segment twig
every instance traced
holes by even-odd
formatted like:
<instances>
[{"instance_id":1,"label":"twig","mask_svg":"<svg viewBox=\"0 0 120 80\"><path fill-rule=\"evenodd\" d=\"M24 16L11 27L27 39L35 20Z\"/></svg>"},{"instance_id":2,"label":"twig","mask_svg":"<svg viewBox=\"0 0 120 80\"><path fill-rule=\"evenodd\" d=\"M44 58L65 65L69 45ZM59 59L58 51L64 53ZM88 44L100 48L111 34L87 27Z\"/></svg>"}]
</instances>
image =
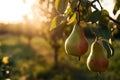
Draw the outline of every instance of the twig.
<instances>
[{"instance_id":1,"label":"twig","mask_svg":"<svg viewBox=\"0 0 120 80\"><path fill-rule=\"evenodd\" d=\"M99 0L96 1L99 3L99 4L101 8L102 11L103 8Z\"/></svg>"},{"instance_id":2,"label":"twig","mask_svg":"<svg viewBox=\"0 0 120 80\"><path fill-rule=\"evenodd\" d=\"M109 19L118 24L119 26L120 24L120 22L114 19L110 16L109 15Z\"/></svg>"},{"instance_id":3,"label":"twig","mask_svg":"<svg viewBox=\"0 0 120 80\"><path fill-rule=\"evenodd\" d=\"M78 58L79 62L80 60L80 55Z\"/></svg>"},{"instance_id":4,"label":"twig","mask_svg":"<svg viewBox=\"0 0 120 80\"><path fill-rule=\"evenodd\" d=\"M116 24L120 25L120 22L114 19L110 16L109 15L109 19L115 23L118 23ZM94 4L88 1L89 5L93 7L95 10L100 11L95 5L92 5ZM102 8L103 8L101 4L99 3L101 7Z\"/></svg>"},{"instance_id":5,"label":"twig","mask_svg":"<svg viewBox=\"0 0 120 80\"><path fill-rule=\"evenodd\" d=\"M97 76L98 80L102 80L100 78L100 75L98 71Z\"/></svg>"},{"instance_id":6,"label":"twig","mask_svg":"<svg viewBox=\"0 0 120 80\"><path fill-rule=\"evenodd\" d=\"M80 9L79 9L81 1L79 1L78 5L77 9L78 7L78 13L80 13ZM80 14L77 19L79 20L77 20L79 25L80 21Z\"/></svg>"},{"instance_id":7,"label":"twig","mask_svg":"<svg viewBox=\"0 0 120 80\"><path fill-rule=\"evenodd\" d=\"M101 77L101 73L99 71L97 74L98 78L98 80L102 80Z\"/></svg>"},{"instance_id":8,"label":"twig","mask_svg":"<svg viewBox=\"0 0 120 80\"><path fill-rule=\"evenodd\" d=\"M103 74L101 72L97 72L97 74L98 80L104 80Z\"/></svg>"}]
</instances>

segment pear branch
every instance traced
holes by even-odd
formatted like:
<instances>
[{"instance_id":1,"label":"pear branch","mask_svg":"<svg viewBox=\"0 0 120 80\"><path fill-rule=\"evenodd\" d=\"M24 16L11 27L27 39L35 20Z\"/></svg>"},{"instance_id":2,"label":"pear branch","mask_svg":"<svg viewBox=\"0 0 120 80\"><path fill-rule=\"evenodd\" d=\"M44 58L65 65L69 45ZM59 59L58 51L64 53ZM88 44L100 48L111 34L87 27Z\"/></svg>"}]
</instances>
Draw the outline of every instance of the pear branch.
<instances>
[{"instance_id":1,"label":"pear branch","mask_svg":"<svg viewBox=\"0 0 120 80\"><path fill-rule=\"evenodd\" d=\"M95 10L100 11L94 4L93 6L93 2L88 1L88 4L94 8ZM119 25L120 25L120 22L114 19L110 16L109 15L109 19L115 23ZM98 2L101 8L103 8L101 4L99 3L101 2ZM98 1L99 0L97 0L97 1Z\"/></svg>"}]
</instances>

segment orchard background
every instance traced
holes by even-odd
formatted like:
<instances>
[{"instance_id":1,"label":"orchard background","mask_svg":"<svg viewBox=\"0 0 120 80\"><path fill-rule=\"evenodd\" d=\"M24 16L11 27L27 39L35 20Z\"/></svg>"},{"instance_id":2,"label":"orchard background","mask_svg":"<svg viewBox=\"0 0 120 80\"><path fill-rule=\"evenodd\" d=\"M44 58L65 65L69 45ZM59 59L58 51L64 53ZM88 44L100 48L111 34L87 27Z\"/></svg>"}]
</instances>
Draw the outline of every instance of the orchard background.
<instances>
[{"instance_id":1,"label":"orchard background","mask_svg":"<svg viewBox=\"0 0 120 80\"><path fill-rule=\"evenodd\" d=\"M119 12L120 6L120 0L112 0L106 1L106 2L106 6L103 6L104 0L49 0L23 0L21 3L20 0L14 1L16 0L6 0L6 2L0 2L2 3L0 7L1 12L0 17L0 80L97 80L99 79L97 74L88 70L86 65L86 61L90 51L90 46L96 36L104 39L110 42L110 43L114 49L114 53L113 54L109 53L106 54L110 56L109 61L109 66L107 70L103 73L102 74L102 80L120 80L120 60L119 62L120 52L120 16ZM77 24L75 23L80 23L80 24L83 28L89 44L89 48L85 55L81 57L80 61L79 62L78 58L72 56L66 55L64 47L64 42L71 32L74 24ZM10 6L6 8L4 12L1 7L7 7L2 5L3 4L9 5ZM112 6L108 5L109 1L113 2L111 5ZM23 10L27 11L28 7L30 7L28 11L29 12L22 12ZM11 4L16 6L11 7L10 8ZM22 20L17 17L21 16ZM111 7L108 9L104 8L107 7ZM13 10L13 7L17 7L15 8ZM103 26L101 27L97 28L99 27L97 26ZM23 6L23 8L20 7ZM113 5L113 10L112 7Z\"/></svg>"}]
</instances>

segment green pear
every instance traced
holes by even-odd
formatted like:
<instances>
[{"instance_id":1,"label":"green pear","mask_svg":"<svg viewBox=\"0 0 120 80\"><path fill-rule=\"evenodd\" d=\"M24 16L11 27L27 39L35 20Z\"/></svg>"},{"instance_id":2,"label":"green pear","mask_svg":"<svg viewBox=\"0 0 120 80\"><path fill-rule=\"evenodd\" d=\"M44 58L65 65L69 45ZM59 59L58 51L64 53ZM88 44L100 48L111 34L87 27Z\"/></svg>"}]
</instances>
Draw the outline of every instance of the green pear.
<instances>
[{"instance_id":1,"label":"green pear","mask_svg":"<svg viewBox=\"0 0 120 80\"><path fill-rule=\"evenodd\" d=\"M79 57L79 60L81 56L87 52L88 48L88 43L83 30L82 27L77 24L75 24L71 33L67 39L66 38L65 45L65 50L68 55L70 55L74 56Z\"/></svg>"},{"instance_id":2,"label":"green pear","mask_svg":"<svg viewBox=\"0 0 120 80\"><path fill-rule=\"evenodd\" d=\"M106 55L106 51L99 41L97 40L95 40L91 45L91 50L87 60L87 66L90 71L97 72L104 72L108 67L109 62L107 56Z\"/></svg>"}]
</instances>

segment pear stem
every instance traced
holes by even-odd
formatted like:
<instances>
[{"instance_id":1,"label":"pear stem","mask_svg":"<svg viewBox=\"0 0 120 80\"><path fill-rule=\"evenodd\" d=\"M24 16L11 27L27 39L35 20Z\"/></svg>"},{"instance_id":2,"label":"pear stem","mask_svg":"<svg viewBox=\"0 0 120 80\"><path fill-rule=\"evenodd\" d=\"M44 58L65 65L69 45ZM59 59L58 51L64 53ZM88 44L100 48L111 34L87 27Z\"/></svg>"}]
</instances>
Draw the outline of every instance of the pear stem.
<instances>
[{"instance_id":1,"label":"pear stem","mask_svg":"<svg viewBox=\"0 0 120 80\"><path fill-rule=\"evenodd\" d=\"M80 61L80 57L78 57L79 62Z\"/></svg>"},{"instance_id":2,"label":"pear stem","mask_svg":"<svg viewBox=\"0 0 120 80\"><path fill-rule=\"evenodd\" d=\"M102 77L101 72L99 72L97 73L98 77L98 80L103 80Z\"/></svg>"},{"instance_id":3,"label":"pear stem","mask_svg":"<svg viewBox=\"0 0 120 80\"><path fill-rule=\"evenodd\" d=\"M95 41L98 41L99 38L96 36Z\"/></svg>"}]
</instances>

